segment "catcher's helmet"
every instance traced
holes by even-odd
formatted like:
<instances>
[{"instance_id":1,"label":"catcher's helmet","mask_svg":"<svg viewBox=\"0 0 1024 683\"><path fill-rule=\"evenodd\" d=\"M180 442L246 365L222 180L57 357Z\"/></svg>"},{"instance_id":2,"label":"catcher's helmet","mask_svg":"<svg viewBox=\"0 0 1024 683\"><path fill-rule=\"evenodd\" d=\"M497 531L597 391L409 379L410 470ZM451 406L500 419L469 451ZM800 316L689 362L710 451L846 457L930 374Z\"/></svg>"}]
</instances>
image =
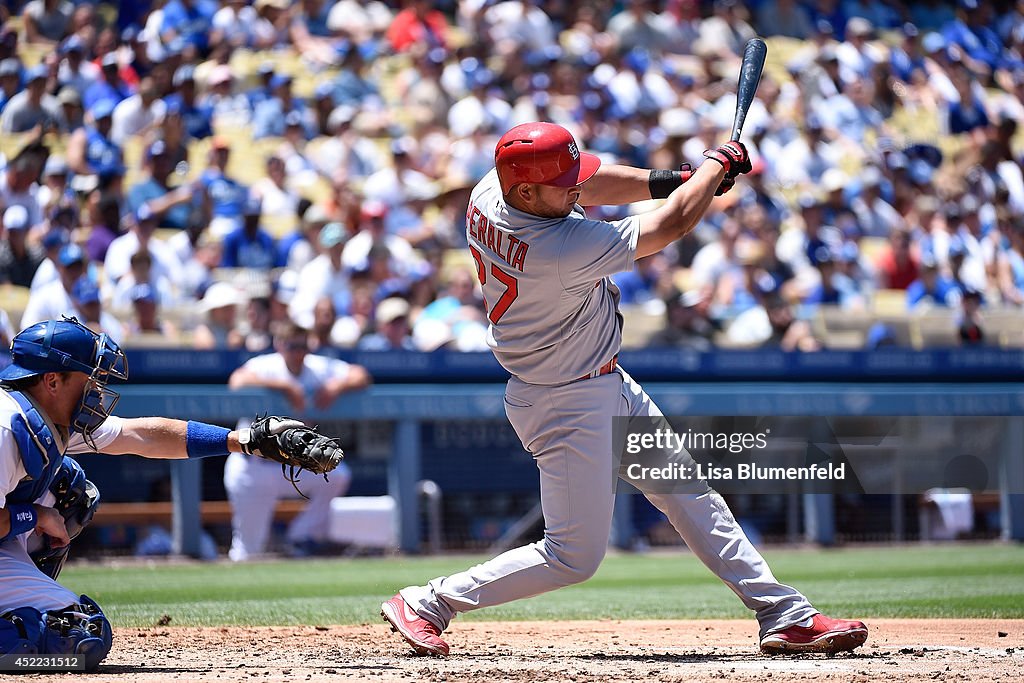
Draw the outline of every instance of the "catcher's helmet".
<instances>
[{"instance_id":1,"label":"catcher's helmet","mask_svg":"<svg viewBox=\"0 0 1024 683\"><path fill-rule=\"evenodd\" d=\"M580 151L571 133L559 125L542 122L533 122L519 125L509 130L498 142L495 149L495 164L502 193L506 194L515 185L521 183L533 183L559 187L571 187L590 179L600 166L600 159L595 155Z\"/></svg>"},{"instance_id":2,"label":"catcher's helmet","mask_svg":"<svg viewBox=\"0 0 1024 683\"><path fill-rule=\"evenodd\" d=\"M117 401L118 394L105 386L110 379L126 380L128 372L126 357L119 346L105 334L95 334L74 317L40 322L25 329L15 336L11 348L12 362L0 374L0 384L52 372L79 372L89 376L80 405L72 417L71 429L84 435L88 442L92 434L109 415Z\"/></svg>"}]
</instances>

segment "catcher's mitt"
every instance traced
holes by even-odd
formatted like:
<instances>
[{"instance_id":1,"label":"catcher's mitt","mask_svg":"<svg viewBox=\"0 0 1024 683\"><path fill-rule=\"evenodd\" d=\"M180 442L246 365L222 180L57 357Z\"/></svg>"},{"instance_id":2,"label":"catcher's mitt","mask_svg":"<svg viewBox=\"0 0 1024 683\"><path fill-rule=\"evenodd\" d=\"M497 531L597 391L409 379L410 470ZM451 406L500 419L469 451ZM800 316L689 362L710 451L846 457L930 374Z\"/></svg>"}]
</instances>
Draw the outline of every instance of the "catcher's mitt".
<instances>
[{"instance_id":1,"label":"catcher's mitt","mask_svg":"<svg viewBox=\"0 0 1024 683\"><path fill-rule=\"evenodd\" d=\"M298 475L304 469L327 478L327 474L335 469L344 457L343 450L336 441L294 419L275 416L263 416L256 418L249 429L239 432L239 443L244 453L281 463L283 476L290 481L299 493L305 497L297 487Z\"/></svg>"}]
</instances>

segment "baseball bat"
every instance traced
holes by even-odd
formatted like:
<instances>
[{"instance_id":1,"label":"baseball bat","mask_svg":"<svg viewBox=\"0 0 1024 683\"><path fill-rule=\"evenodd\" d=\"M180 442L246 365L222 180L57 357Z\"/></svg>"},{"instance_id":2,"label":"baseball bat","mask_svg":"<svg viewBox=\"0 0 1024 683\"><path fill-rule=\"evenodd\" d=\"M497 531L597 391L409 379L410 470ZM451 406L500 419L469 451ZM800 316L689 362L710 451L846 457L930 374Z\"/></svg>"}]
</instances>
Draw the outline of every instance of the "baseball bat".
<instances>
[{"instance_id":1,"label":"baseball bat","mask_svg":"<svg viewBox=\"0 0 1024 683\"><path fill-rule=\"evenodd\" d=\"M744 51L737 89L737 98L734 122L731 137L731 141L739 141L746 116L753 100L764 66L767 53L767 46L761 38L753 38L747 42Z\"/></svg>"}]
</instances>

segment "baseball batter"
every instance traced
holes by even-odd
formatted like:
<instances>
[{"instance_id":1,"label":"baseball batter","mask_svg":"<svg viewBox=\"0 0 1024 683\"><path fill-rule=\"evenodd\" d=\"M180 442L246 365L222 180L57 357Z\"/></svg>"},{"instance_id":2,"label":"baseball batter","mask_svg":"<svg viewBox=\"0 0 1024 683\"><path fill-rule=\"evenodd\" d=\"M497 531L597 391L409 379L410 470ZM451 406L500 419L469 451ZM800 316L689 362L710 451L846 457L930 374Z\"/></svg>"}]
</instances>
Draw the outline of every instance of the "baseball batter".
<instances>
[{"instance_id":1,"label":"baseball batter","mask_svg":"<svg viewBox=\"0 0 1024 683\"><path fill-rule=\"evenodd\" d=\"M703 153L708 160L695 170L651 171L616 165L602 166L596 156L581 152L569 131L551 123L530 123L512 128L498 141L494 169L473 190L467 213L467 238L486 301L490 323L488 341L498 361L511 373L504 396L507 417L538 466L545 527L543 540L512 550L463 572L404 589L382 605L382 615L419 654L447 655L449 646L439 637L458 613L525 598L584 581L594 574L605 554L614 504L612 428L614 416L661 416L658 407L618 363L622 318L618 311L619 292L610 275L632 269L635 260L658 252L693 229L716 195L730 190L737 176L751 169L744 145L734 141ZM778 582L760 554L748 540L723 499L703 481L693 491L679 494L644 493L667 517L690 549L755 613L759 623L762 652L848 651L864 643L868 632L863 622L835 620L820 614L799 591ZM611 223L587 219L581 205L624 204L652 198L668 198L658 209Z\"/></svg>"},{"instance_id":2,"label":"baseball batter","mask_svg":"<svg viewBox=\"0 0 1024 683\"><path fill-rule=\"evenodd\" d=\"M310 461L310 469L328 471L340 463L341 454L335 443L293 420L275 417L258 419L250 430L234 431L200 422L157 418L123 419L110 414L119 396L105 385L112 379L127 380L127 363L122 350L105 335L97 335L73 318L40 322L15 335L11 350L13 362L0 373L0 637L0 655L81 655L86 669L95 670L110 650L113 636L110 623L97 603L58 584L56 580L67 556L70 541L90 522L100 499L98 489L86 479L82 468L65 454L98 452L166 459L199 458L240 452L305 466L306 449L323 468Z\"/></svg>"}]
</instances>

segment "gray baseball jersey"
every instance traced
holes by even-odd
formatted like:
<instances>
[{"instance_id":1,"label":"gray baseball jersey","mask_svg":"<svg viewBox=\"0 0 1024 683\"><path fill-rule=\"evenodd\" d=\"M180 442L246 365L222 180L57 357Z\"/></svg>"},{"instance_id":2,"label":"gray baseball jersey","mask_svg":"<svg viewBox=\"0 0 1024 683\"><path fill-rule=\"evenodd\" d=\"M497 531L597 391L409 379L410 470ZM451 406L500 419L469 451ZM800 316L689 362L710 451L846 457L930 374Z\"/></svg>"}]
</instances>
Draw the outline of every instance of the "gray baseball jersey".
<instances>
[{"instance_id":1,"label":"gray baseball jersey","mask_svg":"<svg viewBox=\"0 0 1024 683\"><path fill-rule=\"evenodd\" d=\"M618 311L619 290L608 276L633 268L639 232L639 219L634 216L612 223L587 219L578 204L567 218L544 219L519 211L504 202L496 171L491 171L473 190L467 212L467 237L482 288L490 322L488 342L501 365L515 376L530 384L557 385L573 381L601 367L619 352L622 318Z\"/></svg>"}]
</instances>

